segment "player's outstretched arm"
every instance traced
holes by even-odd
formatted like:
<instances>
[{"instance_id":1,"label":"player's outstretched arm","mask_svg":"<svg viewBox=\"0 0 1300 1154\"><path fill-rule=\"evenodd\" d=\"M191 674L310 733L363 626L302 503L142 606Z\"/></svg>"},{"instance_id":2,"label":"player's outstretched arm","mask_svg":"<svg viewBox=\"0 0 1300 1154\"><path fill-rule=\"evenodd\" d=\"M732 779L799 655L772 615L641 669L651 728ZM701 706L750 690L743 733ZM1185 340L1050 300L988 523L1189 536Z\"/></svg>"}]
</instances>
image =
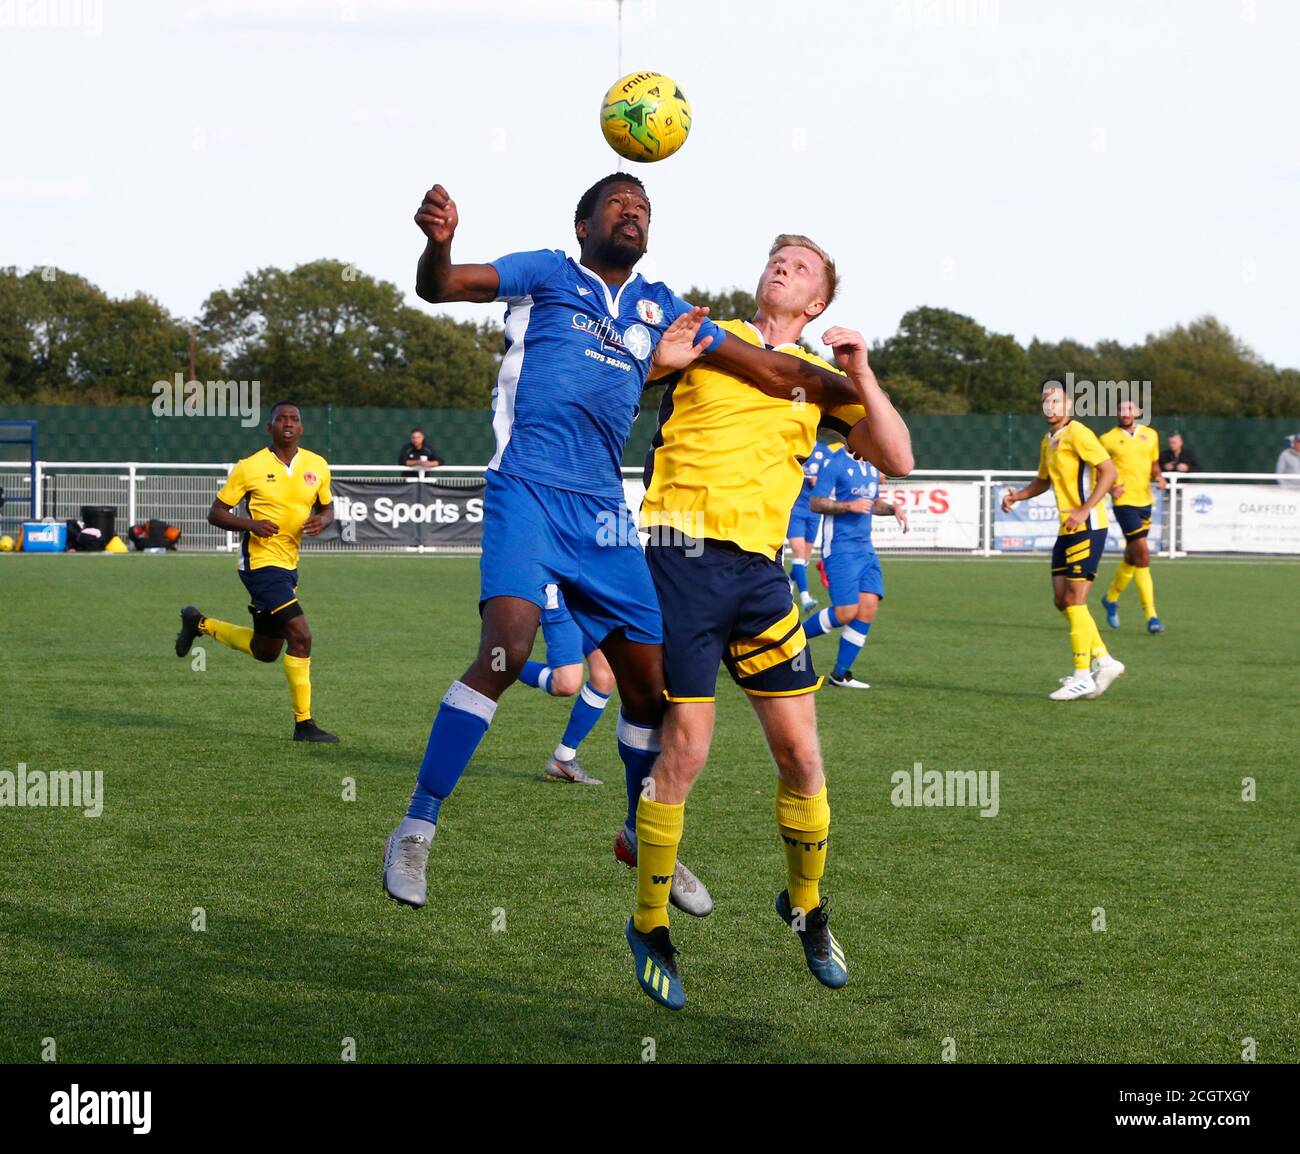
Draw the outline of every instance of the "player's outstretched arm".
<instances>
[{"instance_id":1,"label":"player's outstretched arm","mask_svg":"<svg viewBox=\"0 0 1300 1154\"><path fill-rule=\"evenodd\" d=\"M488 264L452 264L450 257L451 242L458 224L458 210L443 186L436 184L425 193L420 209L415 214L415 222L427 239L426 247L417 267L416 289L418 297L431 303L441 303L457 301L483 303L495 301L499 290L499 276L495 268Z\"/></svg>"},{"instance_id":2,"label":"player's outstretched arm","mask_svg":"<svg viewBox=\"0 0 1300 1154\"><path fill-rule=\"evenodd\" d=\"M869 364L866 341L860 332L836 326L823 333L822 342L832 348L837 363L855 387L855 395L850 403L860 404L866 411L866 417L850 430L847 438L849 446L887 475L900 478L908 475L915 466L908 427L879 384Z\"/></svg>"},{"instance_id":3,"label":"player's outstretched arm","mask_svg":"<svg viewBox=\"0 0 1300 1154\"><path fill-rule=\"evenodd\" d=\"M1029 500L1047 491L1050 487L1050 482L1047 478L1037 477L1021 490L1009 490L1004 493L1001 502L1002 512L1009 512L1012 506L1020 501Z\"/></svg>"},{"instance_id":4,"label":"player's outstretched arm","mask_svg":"<svg viewBox=\"0 0 1300 1154\"><path fill-rule=\"evenodd\" d=\"M824 408L859 403L858 392L845 377L788 354L759 348L740 340L728 340L715 346L709 354L710 366L742 379L768 395L797 402L819 405Z\"/></svg>"}]
</instances>

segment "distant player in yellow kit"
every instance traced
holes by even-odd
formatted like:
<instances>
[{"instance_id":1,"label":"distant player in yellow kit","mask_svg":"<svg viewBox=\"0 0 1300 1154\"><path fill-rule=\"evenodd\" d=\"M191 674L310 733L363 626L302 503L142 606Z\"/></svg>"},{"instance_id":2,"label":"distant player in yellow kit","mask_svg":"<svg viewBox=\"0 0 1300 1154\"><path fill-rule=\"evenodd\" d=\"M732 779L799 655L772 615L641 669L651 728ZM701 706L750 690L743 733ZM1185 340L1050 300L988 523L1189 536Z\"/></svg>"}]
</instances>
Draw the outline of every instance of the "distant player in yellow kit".
<instances>
[{"instance_id":1,"label":"distant player in yellow kit","mask_svg":"<svg viewBox=\"0 0 1300 1154\"><path fill-rule=\"evenodd\" d=\"M1043 383L1042 408L1050 429L1042 440L1037 478L1022 490L1005 492L1001 504L1005 513L1018 501L1027 500L1052 489L1057 502L1060 525L1052 556L1052 579L1055 605L1068 622L1075 671L1049 696L1052 700L1067 701L1100 696L1126 667L1108 653L1086 603L1103 551L1109 525L1103 499L1114 483L1117 469L1093 432L1071 417L1071 399L1060 380L1050 379Z\"/></svg>"},{"instance_id":2,"label":"distant player in yellow kit","mask_svg":"<svg viewBox=\"0 0 1300 1154\"><path fill-rule=\"evenodd\" d=\"M284 664L295 720L294 741L337 743L337 737L319 728L312 719L310 671L311 634L296 592L300 538L317 535L334 520L329 466L324 458L298 446L303 423L299 407L287 401L274 404L267 427L273 444L236 463L213 503L207 519L215 526L242 533L239 574L251 597L252 629L207 617L191 605L181 610L182 627L175 646L178 657L187 656L196 637L206 635L261 662L274 662L287 642ZM247 498L249 517L237 516L232 510Z\"/></svg>"},{"instance_id":3,"label":"distant player in yellow kit","mask_svg":"<svg viewBox=\"0 0 1300 1154\"><path fill-rule=\"evenodd\" d=\"M1137 405L1126 399L1119 404L1117 414L1118 424L1100 437L1100 442L1117 466L1118 479L1111 491L1115 517L1124 533L1126 544L1124 558L1116 572L1107 595L1100 600L1111 628L1119 628L1118 600L1131 580L1136 583L1146 619L1148 633L1162 633L1165 629L1156 611L1148 542L1153 502L1151 487L1153 479L1161 490L1167 486L1159 464L1159 438L1156 430L1137 422Z\"/></svg>"}]
</instances>

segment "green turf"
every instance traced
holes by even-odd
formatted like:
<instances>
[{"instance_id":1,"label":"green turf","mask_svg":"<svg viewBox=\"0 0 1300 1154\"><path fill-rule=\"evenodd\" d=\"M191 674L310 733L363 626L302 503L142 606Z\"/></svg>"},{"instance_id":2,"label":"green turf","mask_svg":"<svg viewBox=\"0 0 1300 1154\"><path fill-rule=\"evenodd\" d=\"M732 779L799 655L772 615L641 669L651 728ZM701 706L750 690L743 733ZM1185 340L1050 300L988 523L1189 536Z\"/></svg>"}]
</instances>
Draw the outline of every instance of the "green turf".
<instances>
[{"instance_id":1,"label":"green turf","mask_svg":"<svg viewBox=\"0 0 1300 1154\"><path fill-rule=\"evenodd\" d=\"M682 857L706 879L719 905L709 920L674 919L689 1006L676 1016L653 1006L637 988L622 931L634 888L609 848L624 810L611 709L583 756L609 783L601 790L543 783L540 770L565 721L568 704L515 688L442 818L431 862L430 907L416 913L383 899L378 880L382 840L403 811L437 700L475 648L477 562L465 559L307 557L300 591L315 634L315 716L344 739L339 747L293 745L283 673L210 643L204 673L171 655L177 608L188 601L242 624L245 602L229 557L0 557L0 770L103 770L106 810L95 820L69 809L0 809L0 1061L34 1061L50 1036L62 1061L335 1061L351 1036L358 1061L640 1061L648 1037L659 1061L937 1061L949 1036L961 1061L1236 1061L1248 1036L1262 1061L1297 1061L1297 786L1294 749L1299 568L1286 564L1170 562L1154 569L1166 635L1146 636L1130 589L1122 632L1106 635L1130 670L1102 700L1058 705L1045 697L1068 667L1067 631L1050 604L1045 562L885 560L889 593L859 665L871 692L823 691L818 700L834 817L826 890L853 977L840 993L818 987L771 907L784 873L772 817L773 771L744 698L724 683L713 757L689 803ZM913 765L1000 772L1000 812L891 806L890 774ZM1244 776L1257 779L1258 801L1240 801ZM819 640L815 659L827 668L836 642ZM193 907L206 910L206 932L191 930Z\"/></svg>"}]
</instances>

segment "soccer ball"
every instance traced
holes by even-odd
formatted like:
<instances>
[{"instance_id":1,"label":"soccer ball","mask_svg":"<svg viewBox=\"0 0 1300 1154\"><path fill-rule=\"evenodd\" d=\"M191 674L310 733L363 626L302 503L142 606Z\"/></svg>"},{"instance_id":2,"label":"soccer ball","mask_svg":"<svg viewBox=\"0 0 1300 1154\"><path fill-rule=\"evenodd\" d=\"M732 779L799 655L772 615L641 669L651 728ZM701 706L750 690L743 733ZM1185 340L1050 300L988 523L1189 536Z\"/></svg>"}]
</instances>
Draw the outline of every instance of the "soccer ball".
<instances>
[{"instance_id":1,"label":"soccer ball","mask_svg":"<svg viewBox=\"0 0 1300 1154\"><path fill-rule=\"evenodd\" d=\"M6 552L13 551L15 546L14 539L8 535L4 535L0 537L0 551Z\"/></svg>"},{"instance_id":2,"label":"soccer ball","mask_svg":"<svg viewBox=\"0 0 1300 1154\"><path fill-rule=\"evenodd\" d=\"M672 155L684 144L691 127L691 107L682 90L671 78L656 72L636 72L621 78L605 93L600 112L601 129L607 142L620 156L635 162L655 162Z\"/></svg>"}]
</instances>

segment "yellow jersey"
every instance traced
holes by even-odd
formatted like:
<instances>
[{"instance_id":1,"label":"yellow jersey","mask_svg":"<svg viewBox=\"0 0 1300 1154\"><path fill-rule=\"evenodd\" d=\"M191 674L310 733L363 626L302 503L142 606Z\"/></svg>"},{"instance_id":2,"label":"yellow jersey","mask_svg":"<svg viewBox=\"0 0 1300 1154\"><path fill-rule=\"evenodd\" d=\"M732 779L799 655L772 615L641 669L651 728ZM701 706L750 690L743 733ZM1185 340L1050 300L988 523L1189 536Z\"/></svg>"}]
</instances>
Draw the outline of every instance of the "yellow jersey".
<instances>
[{"instance_id":1,"label":"yellow jersey","mask_svg":"<svg viewBox=\"0 0 1300 1154\"><path fill-rule=\"evenodd\" d=\"M271 566L292 570L297 568L303 527L318 502L323 507L332 503L330 468L324 457L299 447L288 466L269 448L265 448L234 465L216 499L233 509L247 497L250 519L273 521L280 529L276 535L264 539L246 531L242 536L239 568L253 570Z\"/></svg>"},{"instance_id":2,"label":"yellow jersey","mask_svg":"<svg viewBox=\"0 0 1300 1154\"><path fill-rule=\"evenodd\" d=\"M1116 464L1118 473L1116 484L1125 488L1121 497L1112 499L1116 506L1146 507L1153 503L1151 488L1152 478L1152 465L1159 460L1159 437L1156 431L1147 426L1135 423L1131 434L1117 425L1101 436L1100 443Z\"/></svg>"},{"instance_id":3,"label":"yellow jersey","mask_svg":"<svg viewBox=\"0 0 1300 1154\"><path fill-rule=\"evenodd\" d=\"M1058 508L1060 533L1066 532L1065 519L1068 512L1083 507L1096 486L1096 466L1108 459L1108 454L1094 433L1078 421L1071 420L1057 433L1044 435L1041 445L1037 475L1039 479L1050 480ZM1074 532L1107 528L1109 523L1104 501L1094 507L1084 525Z\"/></svg>"},{"instance_id":4,"label":"yellow jersey","mask_svg":"<svg viewBox=\"0 0 1300 1154\"><path fill-rule=\"evenodd\" d=\"M660 412L660 423L646 465L646 492L639 519L643 528L678 532L689 538L728 541L744 550L776 559L784 542L792 507L804 483L803 462L812 451L819 427L845 434L867 414L859 405L838 406L825 410L818 405L769 396L742 380L710 367L707 353L684 371L669 378ZM761 332L746 320L719 322L730 337L765 348ZM784 344L777 349L836 372L840 371L796 344Z\"/></svg>"}]
</instances>

